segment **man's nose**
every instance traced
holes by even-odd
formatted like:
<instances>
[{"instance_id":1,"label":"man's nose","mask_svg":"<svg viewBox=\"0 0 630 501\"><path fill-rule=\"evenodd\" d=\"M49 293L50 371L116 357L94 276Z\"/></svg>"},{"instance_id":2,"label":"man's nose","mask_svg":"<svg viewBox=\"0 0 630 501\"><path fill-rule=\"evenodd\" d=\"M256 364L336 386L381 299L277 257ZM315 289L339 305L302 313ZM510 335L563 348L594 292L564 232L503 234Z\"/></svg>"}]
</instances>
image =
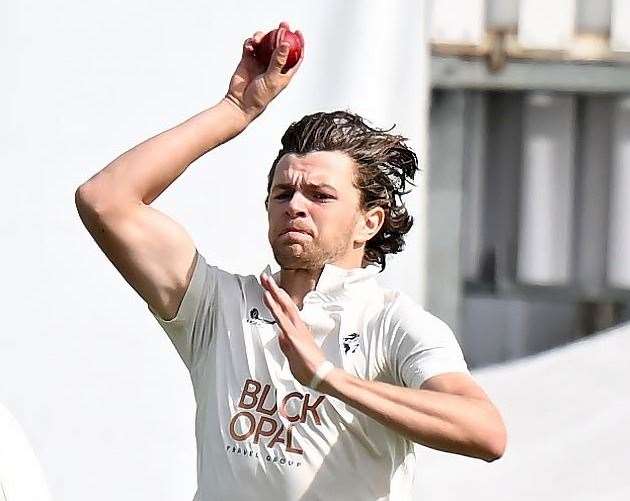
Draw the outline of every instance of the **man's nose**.
<instances>
[{"instance_id":1,"label":"man's nose","mask_svg":"<svg viewBox=\"0 0 630 501\"><path fill-rule=\"evenodd\" d=\"M304 196L300 193L296 191L292 195L287 205L287 209L286 211L288 215L305 215L306 213L305 206L306 200Z\"/></svg>"}]
</instances>

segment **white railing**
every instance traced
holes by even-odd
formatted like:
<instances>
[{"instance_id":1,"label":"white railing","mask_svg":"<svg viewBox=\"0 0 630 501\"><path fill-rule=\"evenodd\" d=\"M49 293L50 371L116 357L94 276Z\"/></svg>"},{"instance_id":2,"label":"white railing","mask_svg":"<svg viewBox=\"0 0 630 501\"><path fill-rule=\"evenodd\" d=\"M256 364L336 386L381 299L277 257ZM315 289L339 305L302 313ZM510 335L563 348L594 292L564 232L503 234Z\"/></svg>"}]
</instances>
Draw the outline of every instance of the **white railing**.
<instances>
[{"instance_id":1,"label":"white railing","mask_svg":"<svg viewBox=\"0 0 630 501\"><path fill-rule=\"evenodd\" d=\"M626 0L433 0L430 24L430 39L433 44L475 47L482 50L488 50L497 32L507 33L506 50L516 55L529 55L533 57L546 57L534 51L561 51L569 54L575 59L609 59L630 52L630 1Z\"/></svg>"}]
</instances>

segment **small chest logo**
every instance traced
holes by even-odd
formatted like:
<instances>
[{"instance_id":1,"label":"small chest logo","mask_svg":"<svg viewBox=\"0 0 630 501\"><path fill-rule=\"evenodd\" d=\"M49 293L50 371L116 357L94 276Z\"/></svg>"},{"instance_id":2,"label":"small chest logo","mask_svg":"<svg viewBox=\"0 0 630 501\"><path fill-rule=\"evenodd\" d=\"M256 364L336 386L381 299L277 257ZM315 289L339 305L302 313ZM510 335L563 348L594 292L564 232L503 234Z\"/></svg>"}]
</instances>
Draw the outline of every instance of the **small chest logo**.
<instances>
[{"instance_id":1,"label":"small chest logo","mask_svg":"<svg viewBox=\"0 0 630 501\"><path fill-rule=\"evenodd\" d=\"M269 324L275 324L276 322L275 320L271 320L265 319L260 317L259 312L257 308L252 308L249 313L249 317L247 320L248 323L255 324L259 325L264 323Z\"/></svg>"},{"instance_id":2,"label":"small chest logo","mask_svg":"<svg viewBox=\"0 0 630 501\"><path fill-rule=\"evenodd\" d=\"M344 336L343 339L344 353L349 353L347 352L354 353L359 346L359 333L353 333Z\"/></svg>"}]
</instances>

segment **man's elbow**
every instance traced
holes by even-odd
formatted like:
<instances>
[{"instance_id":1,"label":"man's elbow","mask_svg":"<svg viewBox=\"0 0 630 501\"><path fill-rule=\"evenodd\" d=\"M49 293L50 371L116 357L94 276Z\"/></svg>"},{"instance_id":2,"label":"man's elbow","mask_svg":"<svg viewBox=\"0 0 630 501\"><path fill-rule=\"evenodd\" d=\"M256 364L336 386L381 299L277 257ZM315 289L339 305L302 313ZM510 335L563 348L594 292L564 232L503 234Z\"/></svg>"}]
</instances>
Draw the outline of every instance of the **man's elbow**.
<instances>
[{"instance_id":1,"label":"man's elbow","mask_svg":"<svg viewBox=\"0 0 630 501\"><path fill-rule=\"evenodd\" d=\"M113 189L99 182L88 180L87 182L78 187L75 193L75 205L80 215L84 213L97 216L118 210L122 207L139 203L137 198L124 191L117 189Z\"/></svg>"}]
</instances>

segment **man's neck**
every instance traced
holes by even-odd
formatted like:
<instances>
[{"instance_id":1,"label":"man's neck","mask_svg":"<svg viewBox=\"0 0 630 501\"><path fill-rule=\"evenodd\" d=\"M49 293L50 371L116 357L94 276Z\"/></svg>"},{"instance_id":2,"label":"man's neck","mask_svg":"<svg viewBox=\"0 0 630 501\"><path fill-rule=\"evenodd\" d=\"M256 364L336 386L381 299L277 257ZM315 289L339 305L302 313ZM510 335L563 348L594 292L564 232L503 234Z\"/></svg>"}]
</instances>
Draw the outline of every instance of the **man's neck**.
<instances>
[{"instance_id":1,"label":"man's neck","mask_svg":"<svg viewBox=\"0 0 630 501\"><path fill-rule=\"evenodd\" d=\"M303 306L303 299L308 292L314 290L324 268L318 269L281 269L279 286L286 291L297 306L301 310Z\"/></svg>"},{"instance_id":2,"label":"man's neck","mask_svg":"<svg viewBox=\"0 0 630 501\"><path fill-rule=\"evenodd\" d=\"M302 310L304 297L310 291L315 290L323 271L323 267L318 269L281 269L280 274L280 280L278 285L287 293L298 307L299 310ZM358 265L349 265L342 263L330 263L340 268L351 269L361 267Z\"/></svg>"},{"instance_id":3,"label":"man's neck","mask_svg":"<svg viewBox=\"0 0 630 501\"><path fill-rule=\"evenodd\" d=\"M279 286L286 291L297 306L299 310L302 310L304 297L309 292L315 289L323 271L323 265L321 268L307 269L289 269L281 268ZM349 254L330 264L345 269L351 269L358 268L362 266L363 253L359 254Z\"/></svg>"}]
</instances>

